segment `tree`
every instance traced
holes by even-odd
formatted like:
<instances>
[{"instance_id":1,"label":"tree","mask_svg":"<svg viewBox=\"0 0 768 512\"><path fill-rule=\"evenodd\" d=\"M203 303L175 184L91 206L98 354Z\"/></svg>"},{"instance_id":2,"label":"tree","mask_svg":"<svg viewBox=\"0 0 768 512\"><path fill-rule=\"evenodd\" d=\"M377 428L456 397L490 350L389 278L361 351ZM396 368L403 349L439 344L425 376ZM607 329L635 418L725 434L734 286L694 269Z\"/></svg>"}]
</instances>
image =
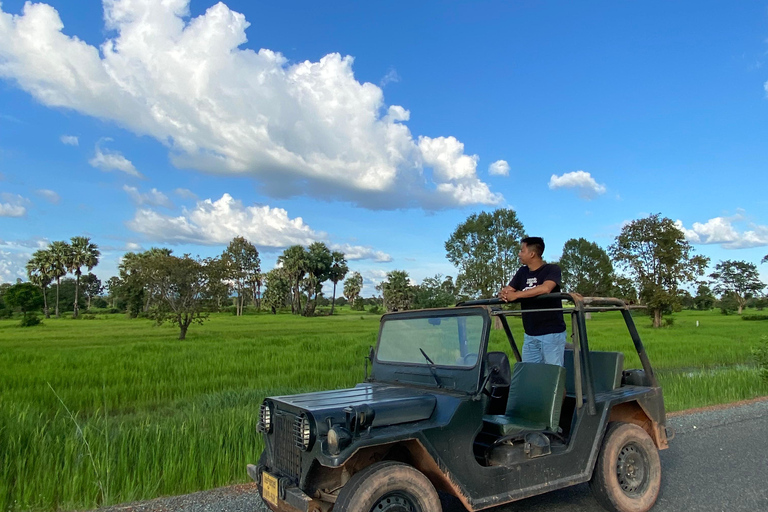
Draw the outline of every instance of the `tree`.
<instances>
[{"instance_id":1,"label":"tree","mask_svg":"<svg viewBox=\"0 0 768 512\"><path fill-rule=\"evenodd\" d=\"M48 251L49 250L51 254L51 277L56 280L57 285L55 313L56 318L60 318L59 307L59 297L61 277L64 277L67 273L67 269L70 258L69 254L71 249L68 243L64 241L55 241L50 244Z\"/></svg>"},{"instance_id":2,"label":"tree","mask_svg":"<svg viewBox=\"0 0 768 512\"><path fill-rule=\"evenodd\" d=\"M483 212L469 216L466 221L458 226L445 244L448 259L459 269L457 284L461 290L471 296L490 297L508 283L518 267L518 253L520 249L520 240L525 237L525 231L514 210L508 209L498 209L490 213Z\"/></svg>"},{"instance_id":3,"label":"tree","mask_svg":"<svg viewBox=\"0 0 768 512\"><path fill-rule=\"evenodd\" d=\"M610 296L614 286L614 269L607 252L595 243L582 238L569 240L565 243L559 265L562 271L562 277L563 289L568 292L574 292L586 296Z\"/></svg>"},{"instance_id":4,"label":"tree","mask_svg":"<svg viewBox=\"0 0 768 512\"><path fill-rule=\"evenodd\" d=\"M285 269L286 275L292 284L293 297L291 302L293 314L301 314L301 282L307 271L309 263L306 249L300 245L294 245L284 250L283 254L278 257L278 265Z\"/></svg>"},{"instance_id":5,"label":"tree","mask_svg":"<svg viewBox=\"0 0 768 512\"><path fill-rule=\"evenodd\" d=\"M31 283L19 283L8 288L3 295L3 301L11 308L19 308L23 314L22 326L27 325L27 313L38 310L43 307L44 303L43 294L39 287Z\"/></svg>"},{"instance_id":6,"label":"tree","mask_svg":"<svg viewBox=\"0 0 768 512\"><path fill-rule=\"evenodd\" d=\"M744 261L727 260L719 262L715 267L715 271L709 276L715 281L714 292L720 294L731 294L738 304L737 311L740 316L747 301L747 300L764 288L766 285L759 280L759 273L755 264Z\"/></svg>"},{"instance_id":7,"label":"tree","mask_svg":"<svg viewBox=\"0 0 768 512\"><path fill-rule=\"evenodd\" d=\"M681 284L694 281L695 277L703 275L709 258L693 255L691 246L685 239L684 235L669 218L663 218L657 213L646 218L635 220L624 226L610 249L615 262L624 267L633 277L638 286L640 298L648 307L653 319L653 327L661 327L662 312L679 306L678 288Z\"/></svg>"},{"instance_id":8,"label":"tree","mask_svg":"<svg viewBox=\"0 0 768 512\"><path fill-rule=\"evenodd\" d=\"M264 295L263 300L267 307L271 310L272 314L276 314L278 309L282 308L286 302L286 298L291 294L292 282L284 268L275 268L267 273L265 276L266 289Z\"/></svg>"},{"instance_id":9,"label":"tree","mask_svg":"<svg viewBox=\"0 0 768 512\"><path fill-rule=\"evenodd\" d=\"M702 310L707 311L712 309L715 305L716 299L711 290L705 283L700 283L697 289L697 294L694 298L694 307L698 310Z\"/></svg>"},{"instance_id":10,"label":"tree","mask_svg":"<svg viewBox=\"0 0 768 512\"><path fill-rule=\"evenodd\" d=\"M440 273L432 277L428 277L423 280L421 284L415 287L414 291L413 306L418 309L446 307L453 305L457 302L454 288L451 276L444 278Z\"/></svg>"},{"instance_id":11,"label":"tree","mask_svg":"<svg viewBox=\"0 0 768 512\"><path fill-rule=\"evenodd\" d=\"M83 277L81 282L82 286L83 294L86 297L87 303L86 309L90 311L92 299L102 293L103 289L102 283L95 274L90 273Z\"/></svg>"},{"instance_id":12,"label":"tree","mask_svg":"<svg viewBox=\"0 0 768 512\"><path fill-rule=\"evenodd\" d=\"M257 276L260 272L260 262L259 253L256 247L243 237L238 236L231 241L225 250L222 258L229 263L230 277L234 283L237 291L237 297L236 312L237 316L242 316L245 304L246 295L251 295L250 284L254 282Z\"/></svg>"},{"instance_id":13,"label":"tree","mask_svg":"<svg viewBox=\"0 0 768 512\"><path fill-rule=\"evenodd\" d=\"M612 288L609 295L612 297L618 298L630 304L637 302L638 298L638 292L632 280L624 276L616 275L615 274Z\"/></svg>"},{"instance_id":14,"label":"tree","mask_svg":"<svg viewBox=\"0 0 768 512\"><path fill-rule=\"evenodd\" d=\"M410 284L410 280L407 272L402 270L395 270L387 273L387 278L378 285L376 289L381 291L383 296L384 306L388 311L400 311L409 309L414 299L414 287Z\"/></svg>"},{"instance_id":15,"label":"tree","mask_svg":"<svg viewBox=\"0 0 768 512\"><path fill-rule=\"evenodd\" d=\"M351 305L353 309L355 309L363 286L363 278L359 272L355 272L345 280L343 290L343 295Z\"/></svg>"},{"instance_id":16,"label":"tree","mask_svg":"<svg viewBox=\"0 0 768 512\"><path fill-rule=\"evenodd\" d=\"M330 268L332 264L332 254L326 244L321 242L315 242L311 244L306 252L306 277L303 282L303 287L307 295L307 302L302 314L305 316L310 316L314 314L318 293L321 291L323 283L328 280ZM314 300L311 299L314 294Z\"/></svg>"},{"instance_id":17,"label":"tree","mask_svg":"<svg viewBox=\"0 0 768 512\"><path fill-rule=\"evenodd\" d=\"M768 255L766 255L766 257L765 255L761 261L761 263L768 263Z\"/></svg>"},{"instance_id":18,"label":"tree","mask_svg":"<svg viewBox=\"0 0 768 512\"><path fill-rule=\"evenodd\" d=\"M35 285L40 287L42 291L44 303L44 314L45 318L50 318L50 314L47 302L47 289L53 280L53 259L50 250L38 250L32 256L26 266L27 274L30 281Z\"/></svg>"},{"instance_id":19,"label":"tree","mask_svg":"<svg viewBox=\"0 0 768 512\"><path fill-rule=\"evenodd\" d=\"M333 291L331 307L331 315L333 314L335 306L336 298L335 294L338 282L344 279L349 270L348 268L346 259L344 253L337 251L333 251L331 265L328 274L329 279L333 282Z\"/></svg>"},{"instance_id":20,"label":"tree","mask_svg":"<svg viewBox=\"0 0 768 512\"><path fill-rule=\"evenodd\" d=\"M74 305L73 318L77 318L78 314L78 296L80 284L81 268L86 267L89 272L98 264L100 253L96 244L92 243L88 237L77 236L71 238L69 257L67 264L67 268L75 274L76 278L75 298Z\"/></svg>"},{"instance_id":21,"label":"tree","mask_svg":"<svg viewBox=\"0 0 768 512\"><path fill-rule=\"evenodd\" d=\"M179 257L168 255L156 255L146 259L145 264L148 274L149 283L156 294L157 299L150 310L149 315L159 324L168 321L180 328L179 340L184 340L192 322L202 324L208 316L208 311L214 300L216 288L222 284L215 273L220 272L216 267L219 260L214 259L198 260L186 255Z\"/></svg>"},{"instance_id":22,"label":"tree","mask_svg":"<svg viewBox=\"0 0 768 512\"><path fill-rule=\"evenodd\" d=\"M148 313L153 300L157 295L158 291L153 286L153 275L154 268L150 263L154 258L172 256L172 249L151 247L148 251L138 253L128 252L122 258L118 266L120 283L117 289L121 298L126 304L128 316L135 319L142 311Z\"/></svg>"}]
</instances>

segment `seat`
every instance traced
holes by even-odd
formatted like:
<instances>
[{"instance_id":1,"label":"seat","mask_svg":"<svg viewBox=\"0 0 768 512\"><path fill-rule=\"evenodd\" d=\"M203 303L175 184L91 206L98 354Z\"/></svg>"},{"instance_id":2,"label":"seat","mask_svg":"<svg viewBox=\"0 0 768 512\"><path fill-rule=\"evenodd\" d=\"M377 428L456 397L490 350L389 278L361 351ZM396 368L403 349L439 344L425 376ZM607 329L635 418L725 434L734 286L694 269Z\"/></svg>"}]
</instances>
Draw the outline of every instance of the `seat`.
<instances>
[{"instance_id":1,"label":"seat","mask_svg":"<svg viewBox=\"0 0 768 512\"><path fill-rule=\"evenodd\" d=\"M509 361L507 355L503 352L489 352L486 356L486 371L491 371L487 387L487 391L489 395L489 403L485 412L490 415L499 415L505 413L508 398L511 376L511 370Z\"/></svg>"},{"instance_id":2,"label":"seat","mask_svg":"<svg viewBox=\"0 0 768 512\"><path fill-rule=\"evenodd\" d=\"M560 414L563 402L566 373L565 368L558 365L519 362L514 365L510 383L509 396L506 410L503 415L487 415L483 417L486 429L490 432L506 437L533 431L547 431L558 432Z\"/></svg>"},{"instance_id":3,"label":"seat","mask_svg":"<svg viewBox=\"0 0 768 512\"><path fill-rule=\"evenodd\" d=\"M591 364L593 379L593 389L595 393L611 391L620 387L623 373L624 354L620 352L596 351L590 351ZM566 349L564 355L564 365L566 369L566 381L565 388L567 393L571 394L575 394L574 365L574 355L572 349Z\"/></svg>"}]
</instances>

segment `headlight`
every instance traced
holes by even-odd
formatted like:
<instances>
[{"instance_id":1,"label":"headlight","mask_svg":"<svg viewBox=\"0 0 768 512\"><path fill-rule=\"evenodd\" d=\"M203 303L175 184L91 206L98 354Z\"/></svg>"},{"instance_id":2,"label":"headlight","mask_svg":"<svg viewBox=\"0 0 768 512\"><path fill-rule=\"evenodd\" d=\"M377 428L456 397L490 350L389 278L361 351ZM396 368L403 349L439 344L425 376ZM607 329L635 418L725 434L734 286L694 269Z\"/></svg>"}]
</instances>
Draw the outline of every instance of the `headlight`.
<instances>
[{"instance_id":1,"label":"headlight","mask_svg":"<svg viewBox=\"0 0 768 512\"><path fill-rule=\"evenodd\" d=\"M332 427L328 432L327 437L327 443L328 451L333 455L337 455L351 443L351 435L347 430L337 425Z\"/></svg>"},{"instance_id":2,"label":"headlight","mask_svg":"<svg viewBox=\"0 0 768 512\"><path fill-rule=\"evenodd\" d=\"M258 430L263 433L267 433L271 432L272 426L272 405L266 400L260 405L260 412L259 419Z\"/></svg>"},{"instance_id":3,"label":"headlight","mask_svg":"<svg viewBox=\"0 0 768 512\"><path fill-rule=\"evenodd\" d=\"M311 447L314 441L314 433L311 418L305 413L303 413L296 418L294 426L294 433L297 446L304 451L308 451Z\"/></svg>"}]
</instances>

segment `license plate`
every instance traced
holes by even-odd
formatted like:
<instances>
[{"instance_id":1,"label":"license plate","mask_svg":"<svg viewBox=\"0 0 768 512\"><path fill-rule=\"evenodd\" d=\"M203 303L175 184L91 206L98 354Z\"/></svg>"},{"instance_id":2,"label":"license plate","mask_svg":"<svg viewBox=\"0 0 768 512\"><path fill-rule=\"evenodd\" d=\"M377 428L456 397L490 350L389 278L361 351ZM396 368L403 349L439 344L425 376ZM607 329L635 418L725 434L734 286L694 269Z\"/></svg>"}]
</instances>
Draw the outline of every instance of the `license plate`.
<instances>
[{"instance_id":1,"label":"license plate","mask_svg":"<svg viewBox=\"0 0 768 512\"><path fill-rule=\"evenodd\" d=\"M277 478L271 475L266 472L262 472L262 488L263 498L268 501L275 505L279 504L278 503L278 482Z\"/></svg>"}]
</instances>

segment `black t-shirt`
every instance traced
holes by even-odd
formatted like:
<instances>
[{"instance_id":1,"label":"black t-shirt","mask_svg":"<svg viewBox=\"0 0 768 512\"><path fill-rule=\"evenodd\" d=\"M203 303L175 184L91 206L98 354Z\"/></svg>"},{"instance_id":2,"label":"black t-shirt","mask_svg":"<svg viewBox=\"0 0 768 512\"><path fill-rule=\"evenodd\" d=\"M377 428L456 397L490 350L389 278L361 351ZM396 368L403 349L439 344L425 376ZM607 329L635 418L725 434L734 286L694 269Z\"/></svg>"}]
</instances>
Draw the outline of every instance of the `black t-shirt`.
<instances>
[{"instance_id":1,"label":"black t-shirt","mask_svg":"<svg viewBox=\"0 0 768 512\"><path fill-rule=\"evenodd\" d=\"M557 293L561 291L560 284L562 279L560 266L553 264L545 264L534 271L529 270L528 265L520 268L508 285L519 291L524 291L542 284L547 280L554 281L556 285L551 293ZM566 327L562 311L522 314L524 330L526 334L535 336L566 331ZM520 301L522 310L530 309L563 308L561 299L528 300L524 299Z\"/></svg>"}]
</instances>

